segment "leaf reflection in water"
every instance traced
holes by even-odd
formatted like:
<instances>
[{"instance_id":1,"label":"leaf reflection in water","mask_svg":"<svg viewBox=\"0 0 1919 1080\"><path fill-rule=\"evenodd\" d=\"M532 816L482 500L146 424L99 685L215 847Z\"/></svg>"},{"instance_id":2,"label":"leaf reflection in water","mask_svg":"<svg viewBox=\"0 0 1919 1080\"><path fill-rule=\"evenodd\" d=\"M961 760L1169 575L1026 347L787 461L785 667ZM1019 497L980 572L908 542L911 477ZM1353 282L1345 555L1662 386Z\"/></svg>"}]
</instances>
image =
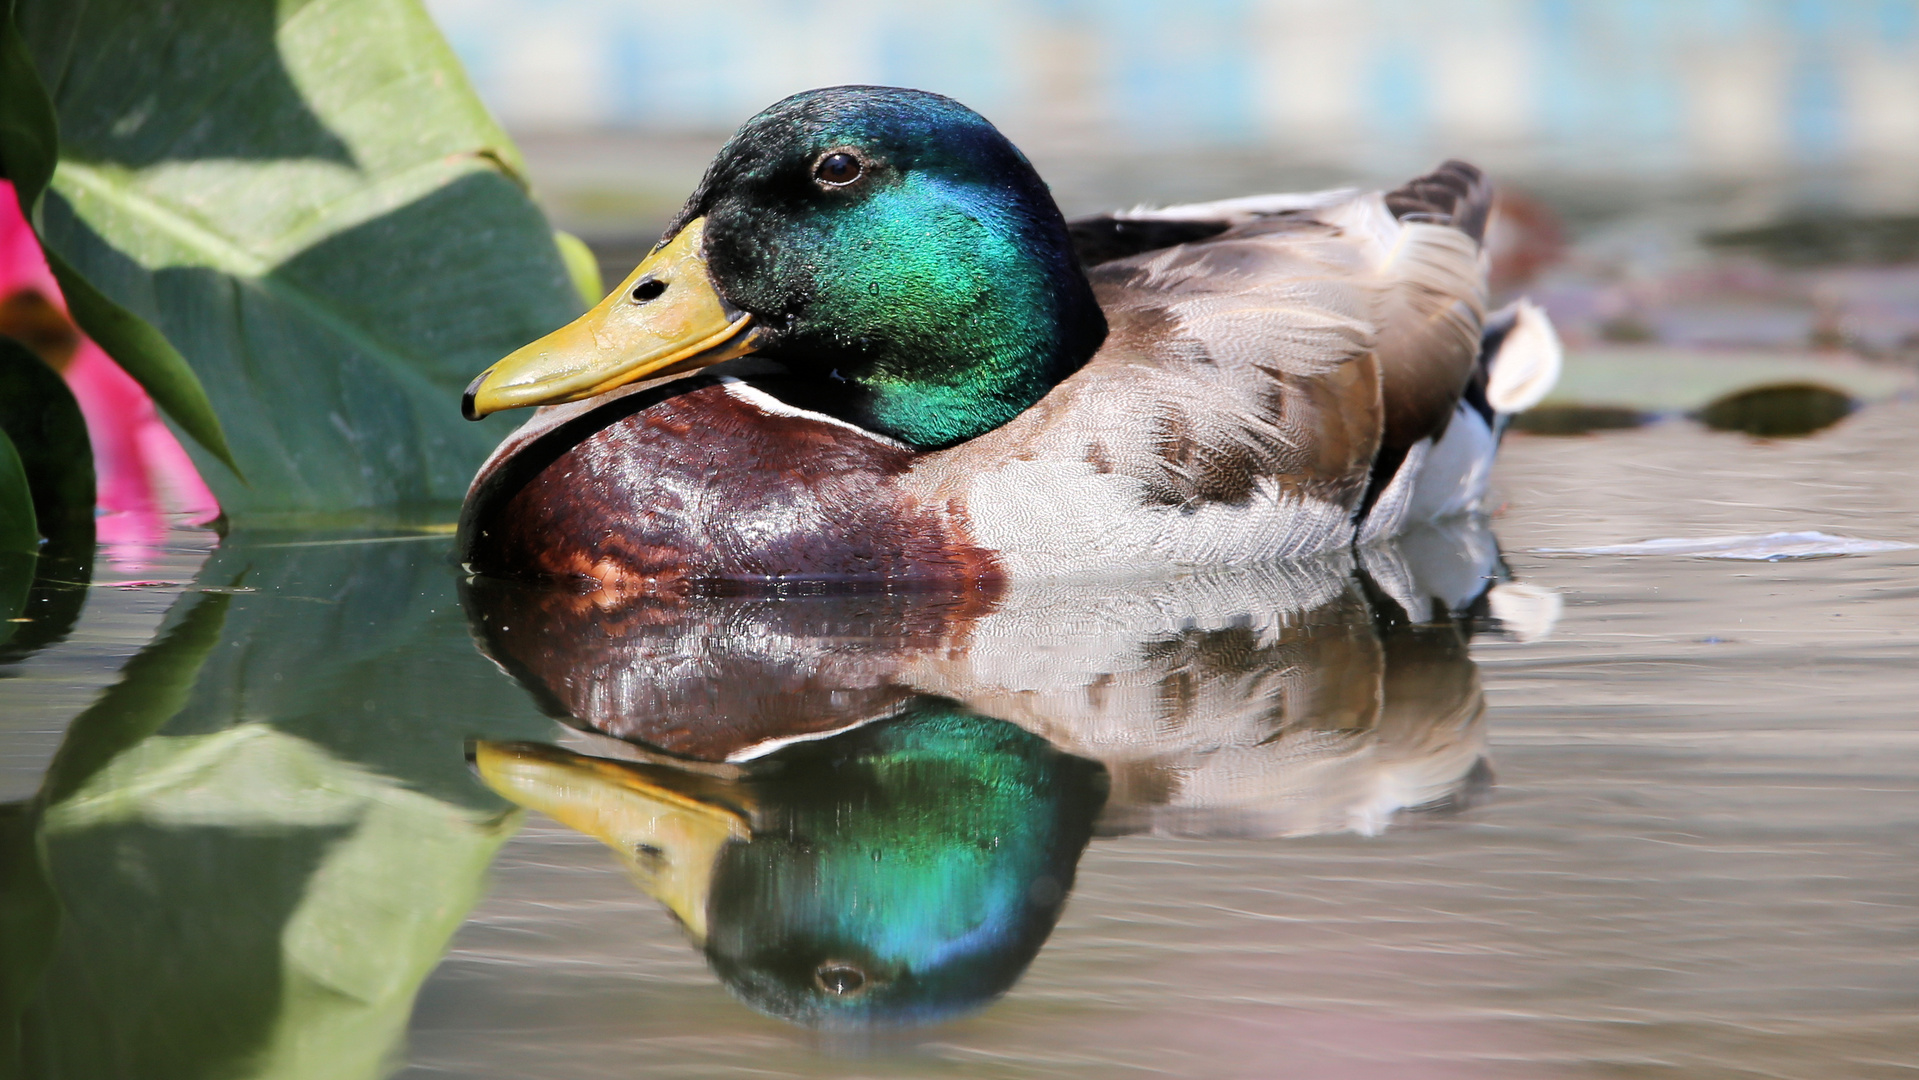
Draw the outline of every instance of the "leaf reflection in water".
<instances>
[{"instance_id":1,"label":"leaf reflection in water","mask_svg":"<svg viewBox=\"0 0 1919 1080\"><path fill-rule=\"evenodd\" d=\"M121 669L119 681L72 722L35 798L0 809L0 1074L39 1076L379 1077L388 1071L420 985L480 892L486 867L521 815L474 785L461 771L460 748L473 733L519 739L547 728L517 701L499 709L498 678L467 647L444 553L414 545L279 547L239 535L221 544L153 641Z\"/></svg>"},{"instance_id":2,"label":"leaf reflection in water","mask_svg":"<svg viewBox=\"0 0 1919 1080\"><path fill-rule=\"evenodd\" d=\"M863 1028L925 1023L974 1009L1002 993L1023 973L1056 921L1092 834L1270 837L1382 830L1401 813L1461 808L1489 786L1480 680L1467 648L1475 630L1504 630L1495 611L1529 639L1549 631L1557 597L1509 581L1484 523L1460 522L1389 545L1307 562L1208 570L1122 584L1010 583L995 594L902 592L643 598L609 608L593 595L475 577L462 594L480 648L521 682L546 711L579 729L565 747L479 742L471 751L481 777L498 792L614 847L641 887L673 911L728 988L754 1008L814 1027Z\"/></svg>"}]
</instances>

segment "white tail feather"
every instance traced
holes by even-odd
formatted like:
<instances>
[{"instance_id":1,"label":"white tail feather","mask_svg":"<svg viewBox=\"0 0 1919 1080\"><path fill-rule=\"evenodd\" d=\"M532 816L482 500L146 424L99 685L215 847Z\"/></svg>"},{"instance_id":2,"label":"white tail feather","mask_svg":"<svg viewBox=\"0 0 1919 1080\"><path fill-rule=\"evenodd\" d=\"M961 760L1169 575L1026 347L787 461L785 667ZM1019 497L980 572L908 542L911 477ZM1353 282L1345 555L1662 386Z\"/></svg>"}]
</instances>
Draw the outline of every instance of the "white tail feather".
<instances>
[{"instance_id":1,"label":"white tail feather","mask_svg":"<svg viewBox=\"0 0 1919 1080\"><path fill-rule=\"evenodd\" d=\"M1488 402L1497 414L1516 414L1534 406L1546 397L1558 380L1563 364L1563 350L1559 339L1546 312L1528 299L1520 299L1510 306L1514 323L1490 363L1486 393Z\"/></svg>"}]
</instances>

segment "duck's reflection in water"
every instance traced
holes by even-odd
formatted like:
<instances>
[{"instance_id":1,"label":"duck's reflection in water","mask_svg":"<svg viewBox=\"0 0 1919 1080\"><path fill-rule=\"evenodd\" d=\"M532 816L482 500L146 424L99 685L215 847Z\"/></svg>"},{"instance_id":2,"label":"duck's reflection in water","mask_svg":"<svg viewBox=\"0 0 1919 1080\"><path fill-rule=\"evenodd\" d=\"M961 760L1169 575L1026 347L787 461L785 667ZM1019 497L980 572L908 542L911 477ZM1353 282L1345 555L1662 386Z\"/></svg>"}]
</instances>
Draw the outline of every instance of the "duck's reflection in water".
<instances>
[{"instance_id":1,"label":"duck's reflection in water","mask_svg":"<svg viewBox=\"0 0 1919 1080\"><path fill-rule=\"evenodd\" d=\"M482 648L581 733L566 746L478 743L473 754L482 778L502 795L606 841L646 889L676 914L724 982L753 1007L815 1027L921 1024L983 1004L1015 982L1054 925L1089 837L1095 833L1272 836L1383 829L1397 814L1461 807L1489 783L1480 683L1466 646L1476 628L1535 636L1549 627L1557 606L1552 594L1505 581L1490 533L1468 522L1351 557L1189 574L1167 581L1006 587L996 595L857 594L682 599L605 608L589 596L475 579L465 597Z\"/></svg>"},{"instance_id":2,"label":"duck's reflection in water","mask_svg":"<svg viewBox=\"0 0 1919 1080\"><path fill-rule=\"evenodd\" d=\"M1011 986L1052 930L1104 793L1104 777L1095 763L1066 755L1019 728L937 698L921 697L880 722L825 740L792 744L734 776L630 762L616 763L528 744L480 744L475 751L479 772L497 792L602 839L617 850L643 888L671 908L729 987L756 1008L815 1027L855 1027L933 1021L987 1000Z\"/></svg>"}]
</instances>

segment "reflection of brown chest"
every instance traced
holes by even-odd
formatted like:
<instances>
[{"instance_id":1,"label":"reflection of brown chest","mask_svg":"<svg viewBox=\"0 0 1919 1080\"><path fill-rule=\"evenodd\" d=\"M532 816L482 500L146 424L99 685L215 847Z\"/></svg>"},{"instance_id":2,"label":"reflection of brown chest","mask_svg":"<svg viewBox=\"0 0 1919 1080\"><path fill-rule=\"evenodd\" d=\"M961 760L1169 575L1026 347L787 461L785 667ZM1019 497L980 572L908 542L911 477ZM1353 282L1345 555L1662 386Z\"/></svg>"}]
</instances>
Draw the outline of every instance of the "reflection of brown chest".
<instances>
[{"instance_id":1,"label":"reflection of brown chest","mask_svg":"<svg viewBox=\"0 0 1919 1080\"><path fill-rule=\"evenodd\" d=\"M462 558L477 572L501 575L595 579L617 593L679 587L690 581L789 577L939 580L964 580L996 576L990 555L967 542L945 508L922 504L896 484L915 456L911 450L824 418L793 410L739 382L703 386L647 405L642 398L625 398L585 413L491 464L477 480L462 521Z\"/></svg>"}]
</instances>

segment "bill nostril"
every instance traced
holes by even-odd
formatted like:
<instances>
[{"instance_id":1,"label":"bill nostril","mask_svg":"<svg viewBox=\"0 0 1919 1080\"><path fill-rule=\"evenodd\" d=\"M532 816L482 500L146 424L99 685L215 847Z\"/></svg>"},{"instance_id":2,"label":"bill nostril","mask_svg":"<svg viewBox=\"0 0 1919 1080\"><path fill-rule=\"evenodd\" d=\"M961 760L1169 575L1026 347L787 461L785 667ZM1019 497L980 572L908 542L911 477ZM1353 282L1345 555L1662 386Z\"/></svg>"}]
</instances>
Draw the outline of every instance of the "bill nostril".
<instances>
[{"instance_id":1,"label":"bill nostril","mask_svg":"<svg viewBox=\"0 0 1919 1080\"><path fill-rule=\"evenodd\" d=\"M645 303L657 298L665 292L668 284L657 279L649 278L638 283L633 289L631 295L633 300L637 303Z\"/></svg>"}]
</instances>

